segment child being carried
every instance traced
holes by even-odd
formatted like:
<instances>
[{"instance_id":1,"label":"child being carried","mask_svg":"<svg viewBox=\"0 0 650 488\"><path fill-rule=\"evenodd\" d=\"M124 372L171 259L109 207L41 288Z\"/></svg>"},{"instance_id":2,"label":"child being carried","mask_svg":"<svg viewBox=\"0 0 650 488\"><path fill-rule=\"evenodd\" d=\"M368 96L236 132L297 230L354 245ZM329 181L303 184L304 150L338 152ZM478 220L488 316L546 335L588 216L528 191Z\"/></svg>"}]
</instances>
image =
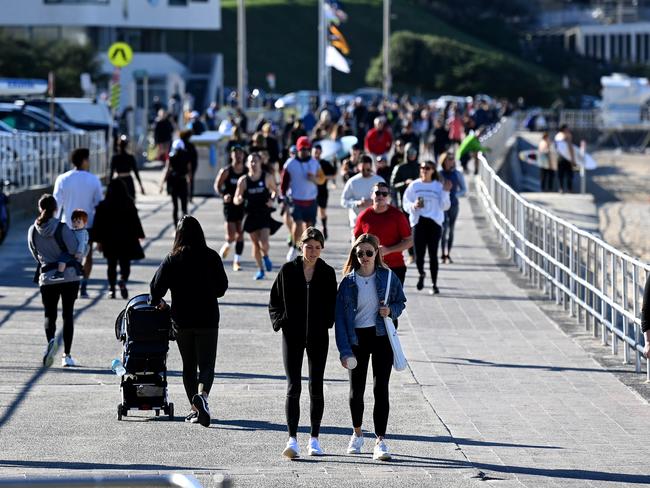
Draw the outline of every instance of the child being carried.
<instances>
[{"instance_id":1,"label":"child being carried","mask_svg":"<svg viewBox=\"0 0 650 488\"><path fill-rule=\"evenodd\" d=\"M75 268L79 276L83 275L81 260L88 254L89 248L89 233L85 227L88 220L87 212L82 209L76 209L71 213L72 228L77 240L77 247L74 256L64 251L59 257L57 270L52 276L51 280L63 280L66 267L71 266Z\"/></svg>"}]
</instances>

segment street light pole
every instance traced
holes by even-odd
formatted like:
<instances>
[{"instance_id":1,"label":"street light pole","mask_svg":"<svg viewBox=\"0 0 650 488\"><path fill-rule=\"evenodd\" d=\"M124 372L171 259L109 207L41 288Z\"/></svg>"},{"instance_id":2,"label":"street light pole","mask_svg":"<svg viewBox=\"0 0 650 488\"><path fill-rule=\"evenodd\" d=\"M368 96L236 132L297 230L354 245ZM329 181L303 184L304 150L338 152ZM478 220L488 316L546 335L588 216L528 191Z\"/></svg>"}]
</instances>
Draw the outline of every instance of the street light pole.
<instances>
[{"instance_id":1,"label":"street light pole","mask_svg":"<svg viewBox=\"0 0 650 488\"><path fill-rule=\"evenodd\" d=\"M245 7L245 0L237 0L237 50L238 72L238 97L239 107L244 111L247 107L248 92L247 83L247 72L246 49L246 30Z\"/></svg>"},{"instance_id":2,"label":"street light pole","mask_svg":"<svg viewBox=\"0 0 650 488\"><path fill-rule=\"evenodd\" d=\"M324 12L324 0L318 0L318 7L319 10L318 15L318 75L319 104L322 103L327 92L326 43L327 36L326 23Z\"/></svg>"},{"instance_id":3,"label":"street light pole","mask_svg":"<svg viewBox=\"0 0 650 488\"><path fill-rule=\"evenodd\" d=\"M383 0L383 87L384 97L389 97L391 92L392 86L390 63L389 55L390 47L390 0Z\"/></svg>"}]
</instances>

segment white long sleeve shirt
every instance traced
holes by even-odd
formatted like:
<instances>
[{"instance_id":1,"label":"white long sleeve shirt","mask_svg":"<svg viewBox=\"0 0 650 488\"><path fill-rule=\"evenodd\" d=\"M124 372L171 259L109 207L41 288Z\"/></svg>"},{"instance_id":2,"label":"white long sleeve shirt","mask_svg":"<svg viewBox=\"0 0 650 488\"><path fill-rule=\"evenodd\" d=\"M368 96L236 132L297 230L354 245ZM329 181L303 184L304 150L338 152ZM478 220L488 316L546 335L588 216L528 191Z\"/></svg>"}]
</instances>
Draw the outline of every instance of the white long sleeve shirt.
<instances>
[{"instance_id":1,"label":"white long sleeve shirt","mask_svg":"<svg viewBox=\"0 0 650 488\"><path fill-rule=\"evenodd\" d=\"M88 221L86 226L88 229L92 228L96 206L102 201L103 197L101 182L97 176L87 171L74 169L58 176L55 182L53 194L58 206L57 217L61 216L61 220L69 226L71 226L71 214L76 209L83 209L88 215Z\"/></svg>"},{"instance_id":2,"label":"white long sleeve shirt","mask_svg":"<svg viewBox=\"0 0 650 488\"><path fill-rule=\"evenodd\" d=\"M403 196L403 208L409 215L410 226L414 227L418 222L420 217L425 217L434 220L438 225L442 226L444 219L444 212L450 208L450 193L443 190L442 184L438 181L424 182L420 178L410 183ZM424 203L423 207L419 208L415 206L417 202L418 198L422 198Z\"/></svg>"},{"instance_id":3,"label":"white long sleeve shirt","mask_svg":"<svg viewBox=\"0 0 650 488\"><path fill-rule=\"evenodd\" d=\"M349 215L350 227L354 228L358 214L365 209L357 206L357 201L371 198L372 188L379 182L386 182L381 176L374 174L368 177L363 177L360 172L347 181L344 187L341 197L341 206L349 209Z\"/></svg>"}]
</instances>

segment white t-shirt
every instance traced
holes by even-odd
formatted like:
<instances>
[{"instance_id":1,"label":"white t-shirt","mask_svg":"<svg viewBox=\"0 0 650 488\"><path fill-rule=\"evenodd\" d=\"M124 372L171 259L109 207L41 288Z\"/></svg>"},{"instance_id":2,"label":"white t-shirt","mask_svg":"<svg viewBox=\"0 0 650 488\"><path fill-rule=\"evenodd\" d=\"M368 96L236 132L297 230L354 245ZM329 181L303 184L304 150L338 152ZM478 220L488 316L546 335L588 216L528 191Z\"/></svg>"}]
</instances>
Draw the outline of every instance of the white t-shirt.
<instances>
[{"instance_id":1,"label":"white t-shirt","mask_svg":"<svg viewBox=\"0 0 650 488\"><path fill-rule=\"evenodd\" d=\"M295 200L308 201L315 200L318 192L316 183L308 179L307 175L310 174L316 175L320 169L320 163L312 157L307 162L302 162L295 158L292 158L285 163L284 170L290 174L289 191L290 196Z\"/></svg>"},{"instance_id":2,"label":"white t-shirt","mask_svg":"<svg viewBox=\"0 0 650 488\"><path fill-rule=\"evenodd\" d=\"M57 202L57 218L61 218L62 222L71 225L71 214L76 209L84 209L88 215L88 220L86 228L92 228L94 218L95 208L103 199L103 195L101 183L97 176L87 171L74 169L58 176L55 182L53 195Z\"/></svg>"},{"instance_id":3,"label":"white t-shirt","mask_svg":"<svg viewBox=\"0 0 650 488\"><path fill-rule=\"evenodd\" d=\"M438 225L442 226L444 219L444 211L449 209L451 205L450 200L450 193L443 190L442 184L438 181L424 182L419 178L409 184L403 196L403 207L405 211L409 213L409 222L412 227L417 224L421 216L434 220ZM424 205L421 209L415 207L418 198L422 198Z\"/></svg>"},{"instance_id":4,"label":"white t-shirt","mask_svg":"<svg viewBox=\"0 0 650 488\"><path fill-rule=\"evenodd\" d=\"M347 181L344 187L341 197L341 206L349 209L349 217L350 227L354 228L358 214L365 209L355 206L358 200L366 199L371 197L372 189L376 183L386 181L381 176L374 174L369 177L364 177L360 172Z\"/></svg>"},{"instance_id":5,"label":"white t-shirt","mask_svg":"<svg viewBox=\"0 0 650 488\"><path fill-rule=\"evenodd\" d=\"M358 289L357 304L357 311L355 317L355 328L369 328L375 326L379 307L379 300L377 295L376 280L376 273L366 277L362 277L357 273L355 273L355 281Z\"/></svg>"}]
</instances>

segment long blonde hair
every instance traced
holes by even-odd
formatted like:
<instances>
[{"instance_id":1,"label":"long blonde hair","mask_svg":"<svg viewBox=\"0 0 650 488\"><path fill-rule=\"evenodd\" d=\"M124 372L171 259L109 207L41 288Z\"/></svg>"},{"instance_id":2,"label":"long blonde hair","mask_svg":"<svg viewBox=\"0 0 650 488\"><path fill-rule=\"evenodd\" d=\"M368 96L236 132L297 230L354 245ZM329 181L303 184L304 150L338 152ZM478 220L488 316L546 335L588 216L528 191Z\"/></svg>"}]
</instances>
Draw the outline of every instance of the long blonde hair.
<instances>
[{"instance_id":1,"label":"long blonde hair","mask_svg":"<svg viewBox=\"0 0 650 488\"><path fill-rule=\"evenodd\" d=\"M343 274L346 275L354 270L358 270L361 265L356 255L356 250L359 245L364 243L368 243L372 245L375 251L375 269L380 268L378 267L386 268L382 257L379 251L380 244L378 239L374 234L364 233L357 238L352 245L347 259L343 268Z\"/></svg>"}]
</instances>

